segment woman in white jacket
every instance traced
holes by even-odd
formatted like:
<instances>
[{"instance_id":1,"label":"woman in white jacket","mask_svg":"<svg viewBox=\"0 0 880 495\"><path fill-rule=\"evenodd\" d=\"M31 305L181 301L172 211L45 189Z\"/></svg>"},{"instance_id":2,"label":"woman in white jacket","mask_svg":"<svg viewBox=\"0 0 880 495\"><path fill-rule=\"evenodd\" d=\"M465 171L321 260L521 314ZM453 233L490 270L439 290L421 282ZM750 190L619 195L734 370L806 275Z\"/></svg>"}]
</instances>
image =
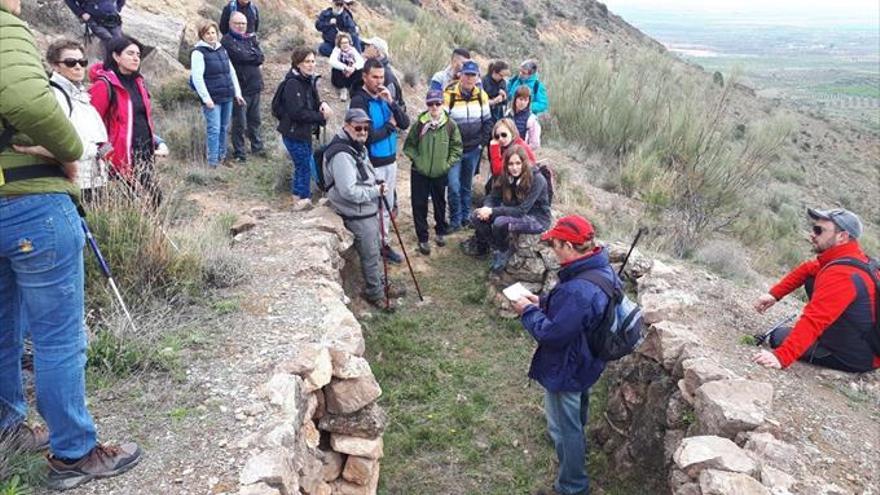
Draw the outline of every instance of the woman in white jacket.
<instances>
[{"instance_id":1,"label":"woman in white jacket","mask_svg":"<svg viewBox=\"0 0 880 495\"><path fill-rule=\"evenodd\" d=\"M50 83L60 106L73 124L83 144L84 151L79 160L77 182L81 189L85 201L91 200L108 181L108 169L102 157L109 151L107 147L108 137L104 123L98 112L90 103L90 96L83 84L88 63L84 55L84 48L79 42L67 39L62 39L51 44L48 48L46 58L53 71L50 77Z\"/></svg>"},{"instance_id":2,"label":"woman in white jacket","mask_svg":"<svg viewBox=\"0 0 880 495\"><path fill-rule=\"evenodd\" d=\"M329 64L331 67L331 82L339 91L339 96L341 101L346 101L353 83L360 80L362 71L365 61L363 57L352 44L352 39L350 34L341 31L336 38L336 46L331 53L329 60Z\"/></svg>"}]
</instances>

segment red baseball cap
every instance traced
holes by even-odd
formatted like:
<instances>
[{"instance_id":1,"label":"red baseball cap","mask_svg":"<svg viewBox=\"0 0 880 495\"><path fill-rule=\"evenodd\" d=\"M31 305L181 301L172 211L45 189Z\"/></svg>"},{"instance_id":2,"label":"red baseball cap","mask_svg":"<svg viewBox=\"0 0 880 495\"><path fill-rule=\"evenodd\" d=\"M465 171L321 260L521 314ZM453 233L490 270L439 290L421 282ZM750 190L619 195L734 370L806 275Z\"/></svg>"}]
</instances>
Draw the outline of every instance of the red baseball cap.
<instances>
[{"instance_id":1,"label":"red baseball cap","mask_svg":"<svg viewBox=\"0 0 880 495\"><path fill-rule=\"evenodd\" d=\"M573 244L583 244L592 239L595 232L593 227L589 221L582 217L577 215L570 215L559 219L553 228L546 232L541 237L541 241L547 241L551 239L557 239L570 242Z\"/></svg>"}]
</instances>

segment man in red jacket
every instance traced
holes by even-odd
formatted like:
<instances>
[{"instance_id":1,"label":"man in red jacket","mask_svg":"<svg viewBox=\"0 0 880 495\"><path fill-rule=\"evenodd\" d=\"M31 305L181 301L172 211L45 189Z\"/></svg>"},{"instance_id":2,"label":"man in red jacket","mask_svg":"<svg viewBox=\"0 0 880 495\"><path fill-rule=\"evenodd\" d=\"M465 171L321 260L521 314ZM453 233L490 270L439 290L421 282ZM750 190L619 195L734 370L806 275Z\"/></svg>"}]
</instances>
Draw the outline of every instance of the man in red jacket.
<instances>
[{"instance_id":1,"label":"man in red jacket","mask_svg":"<svg viewBox=\"0 0 880 495\"><path fill-rule=\"evenodd\" d=\"M803 285L810 299L793 328L782 328L771 336L772 351L763 350L753 357L754 362L772 368L786 368L797 359L817 365L849 372L864 372L880 367L880 358L871 348L867 340L876 332L876 307L877 287L868 272L848 263L854 260L863 263L870 262L857 241L863 229L861 220L852 212L840 208L829 210L807 209L813 223L810 239L817 257L802 263L754 303L755 310L762 313L788 294Z\"/></svg>"}]
</instances>

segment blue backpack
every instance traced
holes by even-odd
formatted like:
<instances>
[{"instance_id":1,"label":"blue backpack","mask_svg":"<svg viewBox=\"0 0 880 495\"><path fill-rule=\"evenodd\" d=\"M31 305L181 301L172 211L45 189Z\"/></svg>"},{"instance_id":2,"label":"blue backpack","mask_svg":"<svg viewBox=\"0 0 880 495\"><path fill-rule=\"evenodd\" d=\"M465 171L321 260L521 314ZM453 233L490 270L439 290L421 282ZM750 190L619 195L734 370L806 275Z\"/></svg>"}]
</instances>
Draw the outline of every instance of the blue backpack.
<instances>
[{"instance_id":1,"label":"blue backpack","mask_svg":"<svg viewBox=\"0 0 880 495\"><path fill-rule=\"evenodd\" d=\"M598 327L588 334L587 338L592 354L605 362L619 359L633 352L641 343L644 339L645 329L641 308L624 293L620 287L615 285L597 270L590 270L580 273L577 278L588 281L596 286L608 297L609 301L601 322Z\"/></svg>"}]
</instances>

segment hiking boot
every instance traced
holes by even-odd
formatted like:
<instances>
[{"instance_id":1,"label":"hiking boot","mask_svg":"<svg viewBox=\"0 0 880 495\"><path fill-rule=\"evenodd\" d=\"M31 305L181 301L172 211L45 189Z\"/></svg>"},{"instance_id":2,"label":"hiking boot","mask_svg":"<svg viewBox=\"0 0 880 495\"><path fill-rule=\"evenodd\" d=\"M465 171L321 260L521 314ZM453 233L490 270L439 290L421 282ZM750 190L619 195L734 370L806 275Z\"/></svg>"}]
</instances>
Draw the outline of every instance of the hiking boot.
<instances>
[{"instance_id":1,"label":"hiking boot","mask_svg":"<svg viewBox=\"0 0 880 495\"><path fill-rule=\"evenodd\" d=\"M430 255L431 253L431 249L430 245L427 241L425 242L419 242L418 245L418 250L421 254L426 255Z\"/></svg>"},{"instance_id":2,"label":"hiking boot","mask_svg":"<svg viewBox=\"0 0 880 495\"><path fill-rule=\"evenodd\" d=\"M384 258L388 261L395 264L400 264L404 261L402 255L389 246L385 245L382 249L381 253Z\"/></svg>"},{"instance_id":3,"label":"hiking boot","mask_svg":"<svg viewBox=\"0 0 880 495\"><path fill-rule=\"evenodd\" d=\"M50 488L56 490L67 490L81 485L95 479L111 477L121 474L131 469L140 461L141 451L138 445L134 443L126 443L117 446L113 445L96 445L89 454L78 460L71 463L67 463L53 456L47 456L49 469L46 485Z\"/></svg>"},{"instance_id":4,"label":"hiking boot","mask_svg":"<svg viewBox=\"0 0 880 495\"><path fill-rule=\"evenodd\" d=\"M8 448L12 453L18 450L30 452L39 452L48 449L49 445L49 432L47 428L41 425L28 426L26 423L21 423L15 427L0 433L0 443L5 444L3 448Z\"/></svg>"},{"instance_id":5,"label":"hiking boot","mask_svg":"<svg viewBox=\"0 0 880 495\"><path fill-rule=\"evenodd\" d=\"M511 255L510 250L494 250L493 253L493 258L492 263L490 267L490 271L497 274L504 270L508 262Z\"/></svg>"},{"instance_id":6,"label":"hiking boot","mask_svg":"<svg viewBox=\"0 0 880 495\"><path fill-rule=\"evenodd\" d=\"M365 297L365 301L371 306L384 312L392 313L396 311L398 305L393 297L389 296L388 305L387 309L386 307L384 295L376 298Z\"/></svg>"},{"instance_id":7,"label":"hiking boot","mask_svg":"<svg viewBox=\"0 0 880 495\"><path fill-rule=\"evenodd\" d=\"M460 244L463 253L469 256L481 258L488 254L488 247L485 245L478 242L473 236L468 239L464 241Z\"/></svg>"},{"instance_id":8,"label":"hiking boot","mask_svg":"<svg viewBox=\"0 0 880 495\"><path fill-rule=\"evenodd\" d=\"M435 238L435 242L437 246L442 247L446 246L446 241L444 235L437 235Z\"/></svg>"},{"instance_id":9,"label":"hiking boot","mask_svg":"<svg viewBox=\"0 0 880 495\"><path fill-rule=\"evenodd\" d=\"M247 157L244 155L237 155L234 160L240 163L246 163L247 161Z\"/></svg>"}]
</instances>

